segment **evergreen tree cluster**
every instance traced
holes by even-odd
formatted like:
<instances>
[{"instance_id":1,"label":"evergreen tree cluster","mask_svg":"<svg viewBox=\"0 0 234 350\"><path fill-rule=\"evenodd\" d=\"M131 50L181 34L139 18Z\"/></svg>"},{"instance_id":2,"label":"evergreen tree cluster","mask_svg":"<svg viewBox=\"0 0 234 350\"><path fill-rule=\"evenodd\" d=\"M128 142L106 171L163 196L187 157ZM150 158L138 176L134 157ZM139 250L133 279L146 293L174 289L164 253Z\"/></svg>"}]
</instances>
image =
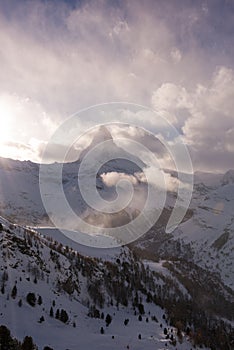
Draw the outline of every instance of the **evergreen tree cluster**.
<instances>
[{"instance_id":1,"label":"evergreen tree cluster","mask_svg":"<svg viewBox=\"0 0 234 350\"><path fill-rule=\"evenodd\" d=\"M68 315L66 311L67 310L61 309L62 310L58 309L57 310L55 316L55 318L59 320L64 323L67 323L69 319Z\"/></svg>"},{"instance_id":2,"label":"evergreen tree cluster","mask_svg":"<svg viewBox=\"0 0 234 350\"><path fill-rule=\"evenodd\" d=\"M34 343L32 337L28 336L25 337L22 343L17 340L11 336L10 330L6 327L7 326L2 325L0 327L0 349L3 350L38 350L37 346Z\"/></svg>"}]
</instances>

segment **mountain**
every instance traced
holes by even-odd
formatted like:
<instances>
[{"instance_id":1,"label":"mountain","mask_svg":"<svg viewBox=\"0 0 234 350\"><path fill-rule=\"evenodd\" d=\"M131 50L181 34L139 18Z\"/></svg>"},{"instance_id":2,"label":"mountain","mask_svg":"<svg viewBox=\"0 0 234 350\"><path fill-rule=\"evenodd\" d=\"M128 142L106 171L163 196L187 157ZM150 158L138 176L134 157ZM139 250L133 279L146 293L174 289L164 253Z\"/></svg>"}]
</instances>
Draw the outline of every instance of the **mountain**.
<instances>
[{"instance_id":1,"label":"mountain","mask_svg":"<svg viewBox=\"0 0 234 350\"><path fill-rule=\"evenodd\" d=\"M119 172L124 170L128 174L133 174L140 171L145 165L139 158L130 153L126 151L122 148L117 146L112 137L111 133L106 126L101 125L98 129L94 134L91 142L89 146L80 153L78 161L81 162L88 154L91 150L95 150L94 161L98 161L106 158L110 158L99 170L99 174L110 171L114 171Z\"/></svg>"},{"instance_id":2,"label":"mountain","mask_svg":"<svg viewBox=\"0 0 234 350\"><path fill-rule=\"evenodd\" d=\"M191 254L189 259L201 267L218 274L223 283L234 290L234 272L232 266L232 262L234 258L234 227L233 218L234 184L232 180L234 171L230 170L224 174L195 173L195 181L193 195L189 210L182 224L169 237L165 233L165 226L175 200L175 193L169 192L166 207L157 223L146 236L142 237L134 246L151 254L155 251L154 258L164 257L170 246L170 255L177 258L183 254L173 248L177 244L183 245L184 256ZM31 162L23 162L0 158L0 214L12 221L25 225L47 226L51 224L42 203L39 187L39 165ZM80 216L84 212L89 220L99 220L96 214L91 211L87 213L87 205L82 199L77 180L77 162L64 164L63 178L64 190L68 201L72 207ZM97 175L97 188L103 198L113 198L113 189L106 186L103 182L101 177ZM130 174L136 170L133 168L125 167L125 163L119 161L118 168L109 164L107 168L102 170L106 172L110 171L119 172ZM105 128L93 139L94 145L101 140L111 140L113 147L117 147L114 143L109 132ZM110 224L120 220L125 216L128 221L131 217L131 213L124 212L113 218L104 217ZM191 253L186 253L187 249ZM99 219L103 222L104 218Z\"/></svg>"},{"instance_id":3,"label":"mountain","mask_svg":"<svg viewBox=\"0 0 234 350\"><path fill-rule=\"evenodd\" d=\"M27 161L22 162L15 160L0 158L0 214L5 217L20 224L51 224L42 202L39 185L39 175L40 165ZM109 200L115 195L115 191L107 187L100 178L100 174L111 172L124 172L127 174L133 174L140 171L145 165L138 158L119 147L114 142L110 133L106 127L102 126L94 133L91 144L81 153L79 159L75 162L63 164L63 169L62 180L64 192L69 203L75 212L80 215L87 212L87 204L83 201L78 184L78 174L82 161L89 152L92 149L106 141L110 141L107 148L104 144L95 154L95 159L88 163L79 175L80 177L84 176L85 178L94 176L94 166L96 167L98 160L106 156L110 155L113 159L100 166L100 168L97 173L97 189L102 190L102 194L105 199ZM58 168L58 163L45 165L45 168L52 173ZM48 185L48 190L53 189L54 179L50 178ZM54 199L55 204L57 199Z\"/></svg>"},{"instance_id":4,"label":"mountain","mask_svg":"<svg viewBox=\"0 0 234 350\"><path fill-rule=\"evenodd\" d=\"M230 175L234 171L229 171L223 175L203 173L195 174L195 182L193 195L187 217L171 235L165 235L165 226L171 211L169 207L165 210L156 225L144 236L139 241L134 244L134 246L148 253L154 254L154 259L164 258L185 259L196 264L196 266L213 273L228 287L234 290L234 271L233 267L234 253L234 218L233 214L234 196L234 183L230 179Z\"/></svg>"},{"instance_id":5,"label":"mountain","mask_svg":"<svg viewBox=\"0 0 234 350\"><path fill-rule=\"evenodd\" d=\"M12 220L23 224L27 222L27 220L32 223L47 217L41 198L39 187L39 165L28 161L23 162L2 158L0 158L0 213L4 216Z\"/></svg>"},{"instance_id":6,"label":"mountain","mask_svg":"<svg viewBox=\"0 0 234 350\"><path fill-rule=\"evenodd\" d=\"M21 340L26 335L25 328L42 350L46 344L57 349L76 349L78 329L80 327L79 343L82 349L102 348L118 348L118 344L125 347L129 344L136 349L160 348L169 340L164 337L163 330L168 326L166 321L178 329L172 332L175 339L176 332L185 334L188 326L189 339L195 344L206 344L207 348L220 349L232 349L234 343L233 334L234 280L233 262L234 256L234 219L233 215L234 193L233 169L223 174L195 173L193 194L190 206L182 223L170 234L166 233L165 229L176 199L176 192L172 189L168 191L166 205L157 223L144 235L126 247L107 250L86 247L70 240L51 224L42 203L39 187L39 165L31 162L22 162L1 158L0 163L0 214L7 219L0 219L3 229L1 233L1 282L5 289L1 296L2 323L8 326L14 336ZM101 153L110 151L114 154L119 152L126 155L126 151L118 148L108 130L101 128L76 162L63 164L63 187L67 200L76 213L86 214L87 220L95 220L101 224L105 218L93 214L82 199L77 179L80 165L90 150L104 140L110 142L108 149L104 148ZM102 173L117 173L131 175L140 170L130 162L119 158L104 165L98 173L96 179L97 190L103 198L112 199L115 193L113 188L106 185L103 180ZM59 320L51 319L48 313L55 297L60 309L68 310L69 323L66 327ZM111 314L113 322L107 329L102 319L86 318L92 303L102 312ZM27 300L27 292L40 294L45 303L32 309ZM146 311L143 323L138 321L139 311L134 304L135 292L139 296ZM127 216L131 219L132 213L125 211L116 218L117 222ZM183 345L179 345L180 349L192 348L184 334ZM18 291L16 300L10 296L15 283ZM167 170L172 180L177 178L177 173ZM151 323L152 311L160 322ZM6 282L3 275L8 270L11 276ZM26 326L21 327L20 319L27 319ZM130 320L127 327L122 327L125 318ZM102 294L105 299L104 304L99 305ZM70 340L69 345L62 342L65 337ZM89 178L92 174L92 166L89 173L83 175ZM21 298L23 303L21 309L17 304ZM55 169L60 164L52 164L50 169ZM137 333L142 333L142 338L140 344ZM104 335L100 333L100 327L104 327ZM82 262L80 266L76 266L77 259ZM38 323L43 315L45 321ZM114 293L121 290L121 296ZM163 317L162 307L167 316ZM9 309L14 315L14 319L9 313ZM37 283L33 283L36 274ZM135 190L140 190L137 183ZM76 327L71 326L75 320ZM10 224L8 220L17 224Z\"/></svg>"},{"instance_id":7,"label":"mountain","mask_svg":"<svg viewBox=\"0 0 234 350\"><path fill-rule=\"evenodd\" d=\"M194 190L189 212L190 219L180 225L178 229L174 231L170 239L172 246L176 240L188 245L194 250L193 259L197 264L200 260L200 266L204 267L209 265L209 269L219 274L224 282L233 289L234 274L231 263L233 258L233 192L234 192L232 178L233 171L230 171L223 175L219 174L195 173L195 181ZM12 221L20 224L39 225L46 225L51 224L42 203L39 187L39 165L31 162L23 162L0 158L0 214ZM64 191L68 200L75 212L79 214L86 212L87 208L86 204L82 199L77 180L77 163L65 163L63 174ZM97 187L102 196L107 199L113 197L113 189L109 188L103 183L102 179L99 175L97 178ZM118 167L109 164L107 168L102 170L105 172L111 171L129 173L134 172L135 168L129 168L130 162L126 170L125 163L119 162ZM163 240L165 226L163 222L165 218L161 217L155 229L157 233L160 231ZM110 133L104 129L97 136L95 142L105 139L111 140ZM170 192L166 209L170 214L174 202L175 194ZM222 241L222 237L224 237L223 245L217 251L215 241L219 240ZM145 243L140 244L150 250L155 249L147 245L148 238ZM116 147L113 142L113 147Z\"/></svg>"}]
</instances>

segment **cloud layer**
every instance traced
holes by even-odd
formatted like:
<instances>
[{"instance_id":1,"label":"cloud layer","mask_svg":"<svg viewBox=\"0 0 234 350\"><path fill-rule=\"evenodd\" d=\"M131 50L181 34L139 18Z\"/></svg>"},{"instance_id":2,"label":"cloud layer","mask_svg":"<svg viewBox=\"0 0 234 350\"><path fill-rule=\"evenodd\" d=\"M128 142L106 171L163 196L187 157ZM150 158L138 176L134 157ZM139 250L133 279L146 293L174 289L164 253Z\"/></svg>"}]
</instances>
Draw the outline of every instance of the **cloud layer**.
<instances>
[{"instance_id":1,"label":"cloud layer","mask_svg":"<svg viewBox=\"0 0 234 350\"><path fill-rule=\"evenodd\" d=\"M62 1L0 1L0 126L5 135L1 141L1 155L16 158L25 158L39 161L43 147L59 124L66 118L80 109L98 103L116 101L134 102L154 108L168 118L177 128L190 148L194 167L198 169L220 171L233 167L234 151L234 88L233 1L197 1L192 4L185 1L128 1L124 2L96 1L74 1L70 4ZM156 117L142 115L145 120L145 128L156 134L159 133ZM140 115L128 116L127 121L136 125ZM109 121L97 119L96 122Z\"/></svg>"}]
</instances>

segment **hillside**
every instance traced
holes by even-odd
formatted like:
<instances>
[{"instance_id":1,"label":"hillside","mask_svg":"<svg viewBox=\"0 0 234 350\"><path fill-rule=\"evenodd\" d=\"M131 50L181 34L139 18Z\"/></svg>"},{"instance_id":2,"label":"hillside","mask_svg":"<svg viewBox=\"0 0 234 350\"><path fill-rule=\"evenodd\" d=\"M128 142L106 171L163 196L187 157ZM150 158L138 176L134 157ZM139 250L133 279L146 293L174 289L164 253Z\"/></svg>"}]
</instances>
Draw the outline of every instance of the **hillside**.
<instances>
[{"instance_id":1,"label":"hillside","mask_svg":"<svg viewBox=\"0 0 234 350\"><path fill-rule=\"evenodd\" d=\"M0 300L1 306L0 323L10 328L12 335L22 341L26 335L32 336L39 349L49 346L56 350L75 349L109 349L110 345L114 349L125 348L142 349L173 349L176 342L180 349L191 349L191 343L198 344L206 339L207 343L217 342L224 330L224 324L215 320L216 334L210 333L209 329L204 328L204 338L198 335L197 322L204 327L207 322L205 314L201 316L196 310L191 309L195 327L190 328L186 320L186 315L180 312L190 303L190 298L187 292L180 283L162 269L160 274L148 261L143 263L138 259L126 248L102 256L96 257L93 250L92 257L82 255L76 250L66 247L52 239L35 231L8 223L8 221L1 219L1 289ZM174 304L174 316L169 311ZM182 330L187 326L187 336Z\"/></svg>"},{"instance_id":2,"label":"hillside","mask_svg":"<svg viewBox=\"0 0 234 350\"><path fill-rule=\"evenodd\" d=\"M78 252L62 245L50 238L43 237L35 231L10 224L5 220L1 219L2 225L1 236L1 289L0 300L1 306L0 323L10 328L13 336L21 340L27 335L31 335L40 349L47 345L57 350L74 349L103 349L120 349L118 347L140 349L144 348L151 349L166 349L175 348L169 343L178 341L176 329L168 326L168 322L163 310L148 297L157 286L163 287L164 281L155 276L139 261L135 260L129 250L125 248L112 254L109 259L85 257ZM188 341L186 336L181 336L181 349L189 349L191 345ZM62 322L56 315L58 311L65 310L67 315ZM111 316L111 323L107 326L107 313ZM102 326L105 334L100 334Z\"/></svg>"}]
</instances>

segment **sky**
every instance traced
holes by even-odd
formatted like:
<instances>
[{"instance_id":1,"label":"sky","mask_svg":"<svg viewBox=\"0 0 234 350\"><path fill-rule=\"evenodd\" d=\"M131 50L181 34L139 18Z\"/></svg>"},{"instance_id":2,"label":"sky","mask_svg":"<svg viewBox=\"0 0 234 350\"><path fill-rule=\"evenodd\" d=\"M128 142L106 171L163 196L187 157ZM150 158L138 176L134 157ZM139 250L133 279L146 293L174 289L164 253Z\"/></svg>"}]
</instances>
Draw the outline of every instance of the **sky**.
<instances>
[{"instance_id":1,"label":"sky","mask_svg":"<svg viewBox=\"0 0 234 350\"><path fill-rule=\"evenodd\" d=\"M107 1L23 0L0 0L0 156L16 159L40 162L45 146L57 128L71 115L82 109L98 104L119 101L139 104L150 108L165 116L178 131L188 147L195 170L222 172L234 167L234 2L230 0L191 1L185 0ZM145 123L145 128L154 134L158 134L158 120L156 114L143 114L141 116ZM139 121L139 115L125 111L126 115L121 120L134 125ZM84 117L80 121L81 131L90 125ZM103 120L94 115L92 125L108 120L107 115Z\"/></svg>"}]
</instances>

